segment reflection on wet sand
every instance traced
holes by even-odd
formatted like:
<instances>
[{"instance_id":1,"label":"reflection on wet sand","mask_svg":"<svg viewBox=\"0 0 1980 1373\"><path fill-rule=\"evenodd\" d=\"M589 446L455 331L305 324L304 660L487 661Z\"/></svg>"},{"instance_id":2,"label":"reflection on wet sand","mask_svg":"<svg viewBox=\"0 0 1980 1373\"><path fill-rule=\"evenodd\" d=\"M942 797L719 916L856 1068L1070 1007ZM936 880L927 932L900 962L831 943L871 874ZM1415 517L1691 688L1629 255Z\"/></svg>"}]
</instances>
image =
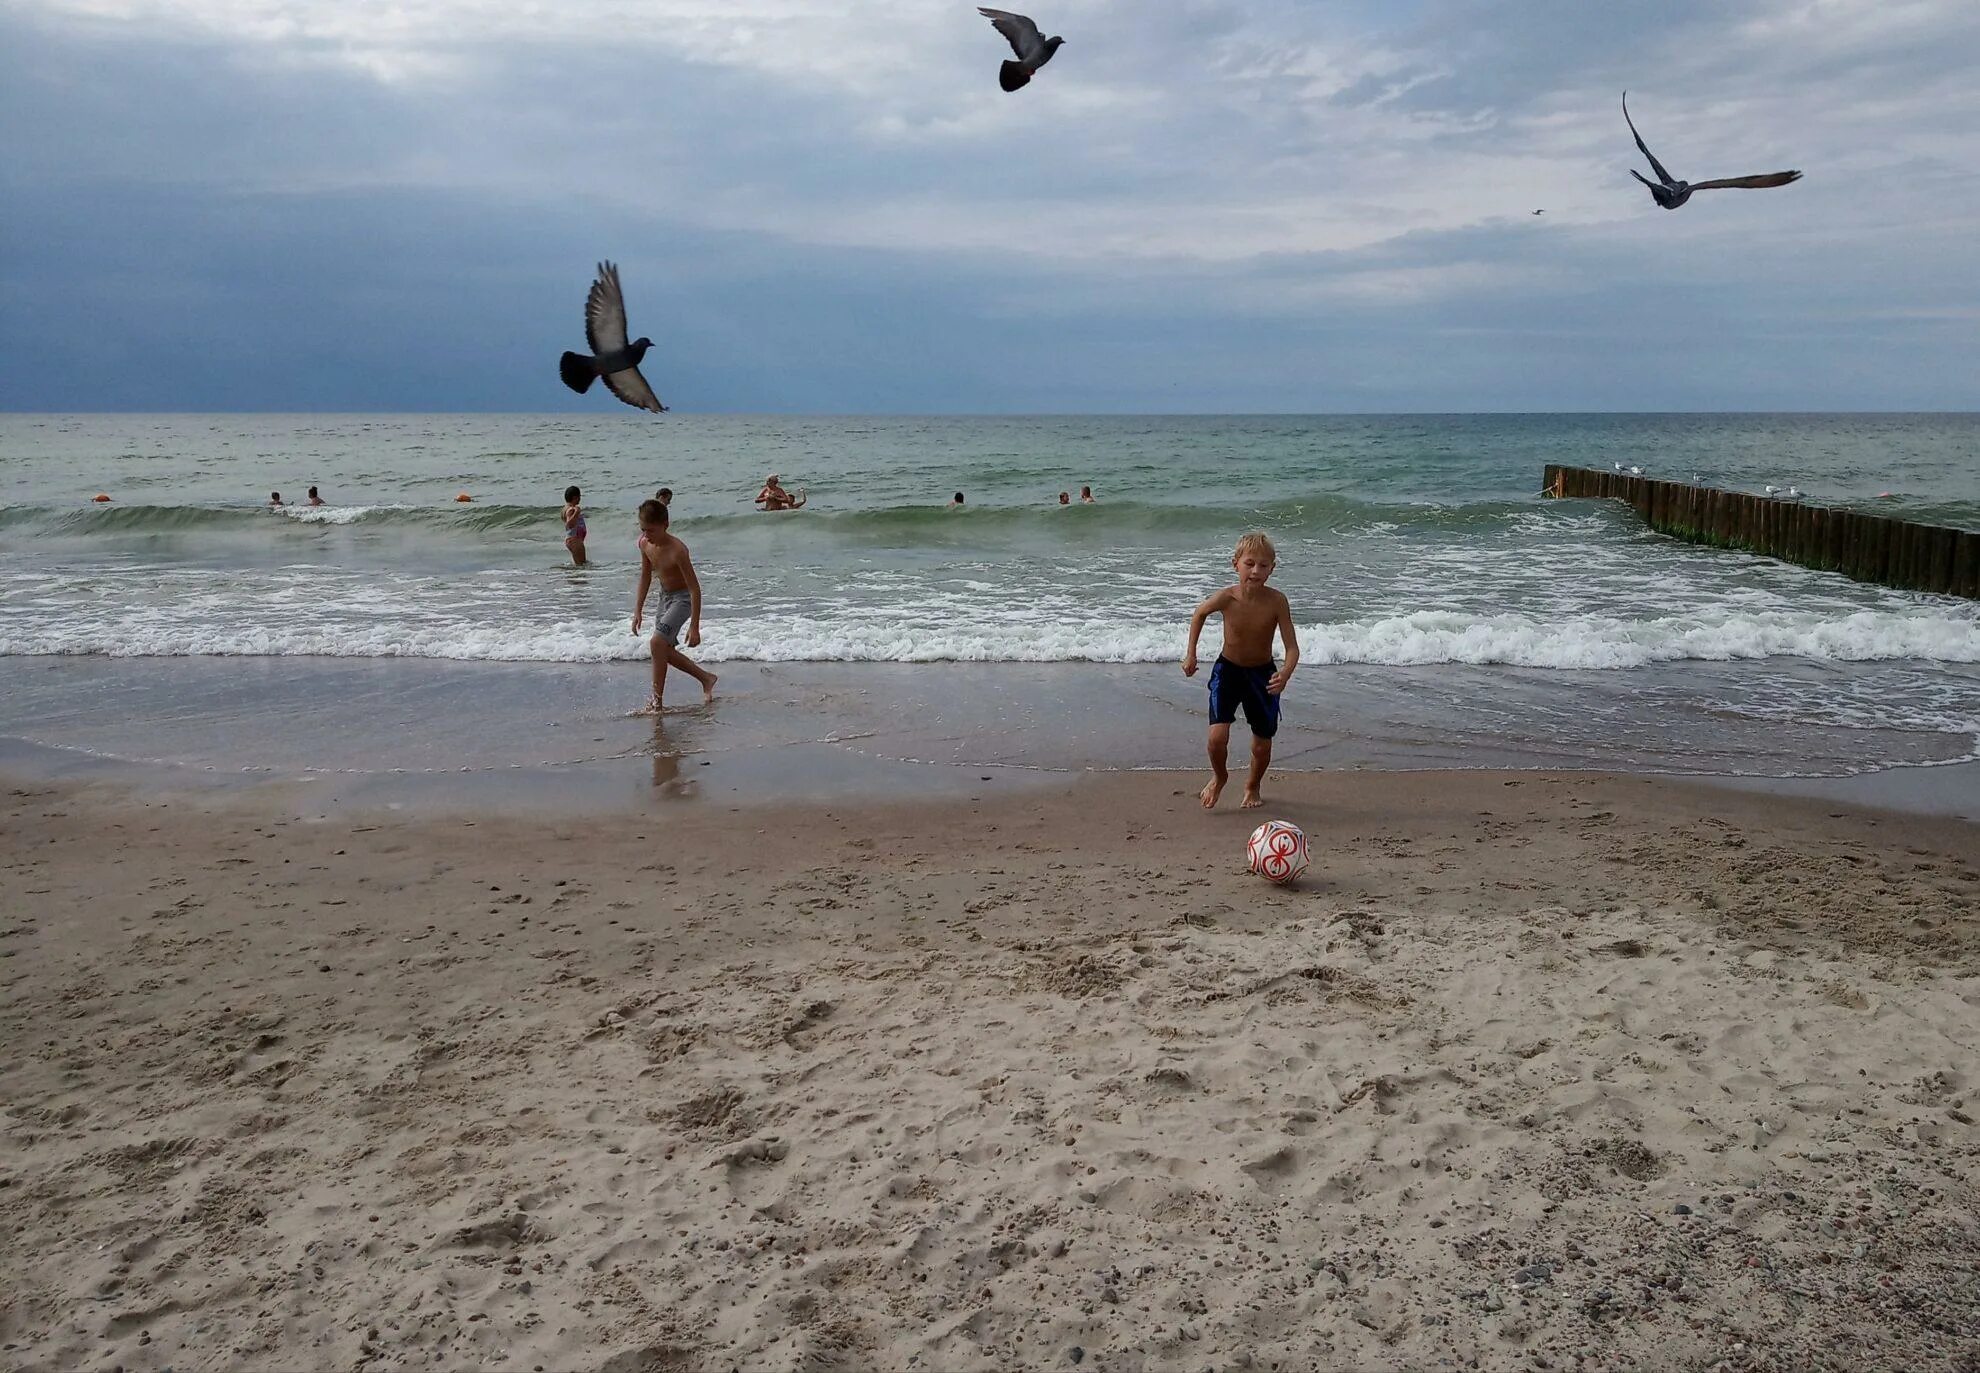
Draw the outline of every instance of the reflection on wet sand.
<instances>
[{"instance_id":1,"label":"reflection on wet sand","mask_svg":"<svg viewBox=\"0 0 1980 1373\"><path fill-rule=\"evenodd\" d=\"M670 797L690 797L696 794L698 787L696 779L681 777L681 753L668 737L664 720L656 715L653 721L652 760L652 784L655 789Z\"/></svg>"}]
</instances>

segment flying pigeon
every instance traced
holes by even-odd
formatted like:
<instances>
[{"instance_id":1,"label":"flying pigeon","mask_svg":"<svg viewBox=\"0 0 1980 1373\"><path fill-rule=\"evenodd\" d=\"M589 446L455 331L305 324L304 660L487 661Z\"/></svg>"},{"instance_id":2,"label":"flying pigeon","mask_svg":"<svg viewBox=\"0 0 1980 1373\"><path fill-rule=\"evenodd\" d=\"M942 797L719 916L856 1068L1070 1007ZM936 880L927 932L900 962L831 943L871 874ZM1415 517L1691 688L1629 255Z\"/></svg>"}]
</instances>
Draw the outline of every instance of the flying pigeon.
<instances>
[{"instance_id":1,"label":"flying pigeon","mask_svg":"<svg viewBox=\"0 0 1980 1373\"><path fill-rule=\"evenodd\" d=\"M626 313L617 268L611 262L602 262L588 294L585 311L586 337L593 356L566 351L562 356L559 369L564 383L582 395L601 376L608 389L626 404L656 413L667 411L637 367L653 343L646 336L629 343Z\"/></svg>"},{"instance_id":2,"label":"flying pigeon","mask_svg":"<svg viewBox=\"0 0 1980 1373\"><path fill-rule=\"evenodd\" d=\"M979 7L979 13L990 20L995 28L1009 41L1017 59L1004 61L1000 68L999 83L1004 92L1014 92L1028 83L1037 70L1050 60L1064 40L1060 37L1044 38L1034 21L1028 17L999 9Z\"/></svg>"},{"instance_id":3,"label":"flying pigeon","mask_svg":"<svg viewBox=\"0 0 1980 1373\"><path fill-rule=\"evenodd\" d=\"M1801 178L1802 173L1798 170L1689 183L1674 178L1649 150L1634 126L1627 111L1626 90L1623 97L1623 112L1639 149L1648 160L1659 181L1655 184L1631 167L1631 174L1648 188L1658 205L1668 210L1674 210L1682 206L1696 190L1727 188L1757 189L1784 186Z\"/></svg>"}]
</instances>

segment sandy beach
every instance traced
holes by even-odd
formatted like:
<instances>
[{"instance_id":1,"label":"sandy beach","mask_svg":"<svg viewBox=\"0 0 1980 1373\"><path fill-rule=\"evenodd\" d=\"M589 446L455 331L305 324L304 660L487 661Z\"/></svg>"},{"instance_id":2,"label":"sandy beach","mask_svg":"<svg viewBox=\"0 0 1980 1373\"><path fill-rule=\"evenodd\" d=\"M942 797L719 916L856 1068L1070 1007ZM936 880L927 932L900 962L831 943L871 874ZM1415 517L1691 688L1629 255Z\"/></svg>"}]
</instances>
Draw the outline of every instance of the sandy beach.
<instances>
[{"instance_id":1,"label":"sandy beach","mask_svg":"<svg viewBox=\"0 0 1980 1373\"><path fill-rule=\"evenodd\" d=\"M17 777L5 797L0 934L6 1157L0 1168L0 1356L16 1368L960 1369L1973 1369L1980 1342L1980 831L1970 824L1642 778L1476 772L1280 776L1268 811L1306 827L1317 861L1296 889L1275 890L1240 869L1252 815L1200 813L1192 773L1143 773L909 804L691 805L604 816L316 812L255 791L171 795Z\"/></svg>"}]
</instances>

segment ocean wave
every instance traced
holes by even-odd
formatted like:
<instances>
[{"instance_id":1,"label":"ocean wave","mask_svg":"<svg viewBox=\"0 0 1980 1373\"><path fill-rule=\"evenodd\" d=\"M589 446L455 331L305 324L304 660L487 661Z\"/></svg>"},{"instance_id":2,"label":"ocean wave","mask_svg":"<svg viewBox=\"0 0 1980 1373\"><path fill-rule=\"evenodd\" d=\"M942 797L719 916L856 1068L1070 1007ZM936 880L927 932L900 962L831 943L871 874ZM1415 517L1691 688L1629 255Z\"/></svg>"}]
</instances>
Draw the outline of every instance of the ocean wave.
<instances>
[{"instance_id":1,"label":"ocean wave","mask_svg":"<svg viewBox=\"0 0 1980 1373\"><path fill-rule=\"evenodd\" d=\"M1589 616L1549 621L1516 614L1477 615L1427 611L1300 626L1306 664L1481 665L1608 672L1666 662L1785 658L1841 662L1914 660L1980 664L1980 620L1871 611L1832 615L1726 612L1641 619ZM623 620L540 623L392 618L357 622L200 624L151 611L131 622L0 625L0 653L37 655L414 657L458 660L578 662L631 660L645 656L645 641L628 633ZM1072 619L1043 623L954 618L939 624L877 613L839 617L778 615L709 623L700 656L715 661L1114 663L1166 662L1180 658L1183 634L1179 623L1132 624ZM1217 651L1213 633L1200 650L1206 665Z\"/></svg>"},{"instance_id":2,"label":"ocean wave","mask_svg":"<svg viewBox=\"0 0 1980 1373\"><path fill-rule=\"evenodd\" d=\"M1381 538L1419 530L1464 531L1503 525L1523 530L1573 515L1568 507L1537 508L1532 502L1485 502L1449 505L1376 503L1324 493L1257 504L1213 505L1131 501L1061 507L1051 503L971 506L953 510L941 506L911 505L845 510L812 507L793 512L741 511L679 518L678 530L723 536L739 533L786 538L818 534L835 541L964 544L1023 534L1058 535L1078 540L1104 535L1172 532L1185 534L1245 528L1304 533L1360 533ZM181 504L23 505L0 507L0 529L68 537L204 530L275 531L290 525L402 525L469 533L557 527L558 506L547 504L390 502L380 504L270 507ZM635 511L590 505L587 518L600 530L621 522L629 538L635 531Z\"/></svg>"}]
</instances>

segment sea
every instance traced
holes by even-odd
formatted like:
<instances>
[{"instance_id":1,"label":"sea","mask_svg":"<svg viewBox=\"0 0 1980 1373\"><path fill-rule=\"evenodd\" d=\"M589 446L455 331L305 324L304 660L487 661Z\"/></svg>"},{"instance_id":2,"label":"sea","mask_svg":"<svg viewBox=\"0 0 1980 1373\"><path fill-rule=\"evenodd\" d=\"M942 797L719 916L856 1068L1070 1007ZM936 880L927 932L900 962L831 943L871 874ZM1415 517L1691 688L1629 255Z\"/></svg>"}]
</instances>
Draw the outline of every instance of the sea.
<instances>
[{"instance_id":1,"label":"sea","mask_svg":"<svg viewBox=\"0 0 1980 1373\"><path fill-rule=\"evenodd\" d=\"M1542 498L1541 468L1554 461L1748 490L1794 486L1807 500L1980 529L1980 417L1972 414L932 417L640 416L615 409L595 415L4 415L0 432L0 735L39 746L212 769L505 769L652 755L651 737L629 721L645 694L644 641L630 632L639 502L664 486L707 593L700 655L724 675L732 705L682 717L670 750L723 752L728 734L908 759L1047 768L1193 766L1200 756L1202 688L1177 670L1191 608L1228 578L1232 543L1248 530L1270 535L1301 639L1302 666L1288 698L1287 766L1588 766L1793 777L1972 761L1980 752L1980 606L1663 538L1617 503ZM572 567L557 515L570 484L582 487L592 563ZM803 511L766 515L751 500L769 472L808 497Z\"/></svg>"}]
</instances>

